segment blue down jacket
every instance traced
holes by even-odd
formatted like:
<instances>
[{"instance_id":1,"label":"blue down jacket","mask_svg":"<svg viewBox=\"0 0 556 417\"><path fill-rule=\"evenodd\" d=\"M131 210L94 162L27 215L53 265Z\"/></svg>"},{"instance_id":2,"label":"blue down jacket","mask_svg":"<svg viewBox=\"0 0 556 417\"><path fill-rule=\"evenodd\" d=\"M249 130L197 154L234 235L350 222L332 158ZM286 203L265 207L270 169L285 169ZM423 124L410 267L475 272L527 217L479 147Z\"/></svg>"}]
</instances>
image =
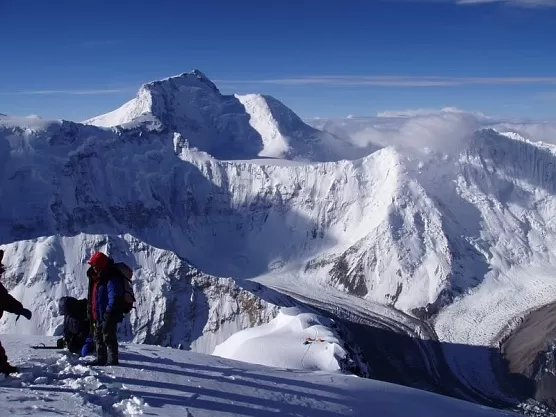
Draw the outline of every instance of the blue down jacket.
<instances>
[{"instance_id":1,"label":"blue down jacket","mask_svg":"<svg viewBox=\"0 0 556 417\"><path fill-rule=\"evenodd\" d=\"M119 306L119 302L123 294L123 283L118 271L117 271L110 265L99 277L95 277L91 275L89 283L89 295L91 315L99 327L107 317L116 321L121 321L122 315Z\"/></svg>"}]
</instances>

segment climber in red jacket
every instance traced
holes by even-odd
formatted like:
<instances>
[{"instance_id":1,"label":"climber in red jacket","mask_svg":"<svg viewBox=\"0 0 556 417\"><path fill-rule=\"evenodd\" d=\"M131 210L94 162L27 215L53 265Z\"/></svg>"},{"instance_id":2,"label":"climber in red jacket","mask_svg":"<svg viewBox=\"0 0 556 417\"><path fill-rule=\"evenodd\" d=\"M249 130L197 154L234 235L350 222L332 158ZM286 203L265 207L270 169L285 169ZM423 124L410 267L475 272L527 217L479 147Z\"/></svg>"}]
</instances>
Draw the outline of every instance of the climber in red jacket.
<instances>
[{"instance_id":1,"label":"climber in red jacket","mask_svg":"<svg viewBox=\"0 0 556 417\"><path fill-rule=\"evenodd\" d=\"M11 295L8 292L4 286L0 281L0 319L2 316L4 311L18 315L22 315L30 321L32 314L28 309L24 308L22 304ZM0 373L7 375L18 371L16 367L12 366L8 361L8 359L4 349L0 341ZM2 263L4 251L0 249L0 279L5 271L5 269Z\"/></svg>"}]
</instances>

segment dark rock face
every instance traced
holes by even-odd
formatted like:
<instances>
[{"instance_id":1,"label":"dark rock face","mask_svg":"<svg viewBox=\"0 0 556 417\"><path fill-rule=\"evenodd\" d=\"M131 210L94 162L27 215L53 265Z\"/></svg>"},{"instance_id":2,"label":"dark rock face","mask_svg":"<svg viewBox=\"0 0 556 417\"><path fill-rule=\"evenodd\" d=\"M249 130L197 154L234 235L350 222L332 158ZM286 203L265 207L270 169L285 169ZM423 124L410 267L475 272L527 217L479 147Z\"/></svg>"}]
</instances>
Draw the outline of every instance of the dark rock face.
<instances>
[{"instance_id":1,"label":"dark rock face","mask_svg":"<svg viewBox=\"0 0 556 417\"><path fill-rule=\"evenodd\" d=\"M530 394L534 398L552 408L556 414L556 302L542 307L532 312L524 318L515 330L501 343L501 351L507 363L508 371L511 375L524 376L534 384L528 388L534 390ZM519 391L523 391L524 387L514 383L514 388Z\"/></svg>"}]
</instances>

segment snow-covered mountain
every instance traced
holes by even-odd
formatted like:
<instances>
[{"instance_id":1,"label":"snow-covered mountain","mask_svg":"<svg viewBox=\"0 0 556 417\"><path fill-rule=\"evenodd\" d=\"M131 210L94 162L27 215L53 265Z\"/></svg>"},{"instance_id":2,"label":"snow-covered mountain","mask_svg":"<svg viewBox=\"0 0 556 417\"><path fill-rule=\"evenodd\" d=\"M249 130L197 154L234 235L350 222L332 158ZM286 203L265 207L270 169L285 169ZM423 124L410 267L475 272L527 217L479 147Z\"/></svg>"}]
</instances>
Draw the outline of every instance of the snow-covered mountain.
<instances>
[{"instance_id":1,"label":"snow-covered mountain","mask_svg":"<svg viewBox=\"0 0 556 417\"><path fill-rule=\"evenodd\" d=\"M83 124L64 121L51 122L33 118L0 119L0 199L0 235L6 254L8 289L43 314L24 325L6 316L1 323L3 331L51 335L60 321L54 311L55 300L62 295L84 295L85 258L97 247L129 262L135 269L140 308L123 330L129 340L183 347L208 353L239 330L272 322L281 307L298 303L266 287L298 295L345 318L378 322L404 320L399 329L414 338L423 335L412 325L421 319L429 338L441 344L442 359L465 386L489 398L503 398L505 394L496 379L488 349L478 350L479 355L463 355L455 346L496 347L514 319L553 300L556 290L550 267L555 263L556 232L551 218L556 203L553 182L556 147L483 127L468 116L453 112L434 121L407 122L399 131L393 119L372 132L372 141L357 140L360 159L344 160L327 141L339 139L308 127L281 104L262 96L224 96L199 72L144 85L135 99L116 111ZM284 154L280 135L288 136L289 151Z\"/></svg>"},{"instance_id":2,"label":"snow-covered mountain","mask_svg":"<svg viewBox=\"0 0 556 417\"><path fill-rule=\"evenodd\" d=\"M42 130L5 127L1 134L7 138L5 157L11 156L5 164L0 195L7 200L24 190L19 199L17 217L9 205L0 209L4 221L0 226L3 236L12 241L29 240L41 236L87 234L129 234L152 246L169 250L190 261L203 272L218 276L253 278L275 270L295 268L309 281L317 279L341 289L408 311L436 302L444 291L456 296L481 281L474 271L483 264L477 262L477 250L461 250L469 246L460 238L468 224L443 211L435 200L451 200L450 190L437 197L424 173L418 176L394 148L386 148L359 160L322 164L287 164L222 162L175 146L166 135L133 131L117 134L91 126L63 122L49 124ZM450 251L457 251L461 256L454 260ZM218 253L216 260L208 253Z\"/></svg>"},{"instance_id":3,"label":"snow-covered mountain","mask_svg":"<svg viewBox=\"0 0 556 417\"><path fill-rule=\"evenodd\" d=\"M145 84L139 90L136 97L114 111L85 121L88 124L105 127L120 126L124 129L132 127L143 126L162 132L175 132L180 134L184 142L190 146L206 152L219 159L248 159L258 157L296 159L315 161L327 161L357 156L357 150L351 145L343 142L331 134L316 129L304 123L295 113L273 97L255 94L243 95L222 95L216 86L201 72L197 70L191 72Z\"/></svg>"}]
</instances>

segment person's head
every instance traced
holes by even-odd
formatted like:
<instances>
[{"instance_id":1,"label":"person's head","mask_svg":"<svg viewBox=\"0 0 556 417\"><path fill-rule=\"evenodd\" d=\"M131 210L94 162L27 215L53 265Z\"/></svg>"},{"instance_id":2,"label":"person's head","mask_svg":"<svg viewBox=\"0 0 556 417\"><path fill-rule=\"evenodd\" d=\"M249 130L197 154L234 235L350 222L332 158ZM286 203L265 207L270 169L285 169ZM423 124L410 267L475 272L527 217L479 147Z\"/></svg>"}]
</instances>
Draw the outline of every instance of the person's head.
<instances>
[{"instance_id":1,"label":"person's head","mask_svg":"<svg viewBox=\"0 0 556 417\"><path fill-rule=\"evenodd\" d=\"M59 314L70 317L78 319L86 314L87 304L87 299L78 299L74 297L69 296L65 296L60 298L58 304L58 308Z\"/></svg>"},{"instance_id":2,"label":"person's head","mask_svg":"<svg viewBox=\"0 0 556 417\"><path fill-rule=\"evenodd\" d=\"M88 262L88 263L97 275L101 273L105 270L109 263L109 259L108 256L101 252L95 252L90 258Z\"/></svg>"},{"instance_id":3,"label":"person's head","mask_svg":"<svg viewBox=\"0 0 556 417\"><path fill-rule=\"evenodd\" d=\"M66 297L60 297L58 304L58 310L61 315L70 315L70 312L75 308L75 304L78 300L73 297L64 296Z\"/></svg>"}]
</instances>

